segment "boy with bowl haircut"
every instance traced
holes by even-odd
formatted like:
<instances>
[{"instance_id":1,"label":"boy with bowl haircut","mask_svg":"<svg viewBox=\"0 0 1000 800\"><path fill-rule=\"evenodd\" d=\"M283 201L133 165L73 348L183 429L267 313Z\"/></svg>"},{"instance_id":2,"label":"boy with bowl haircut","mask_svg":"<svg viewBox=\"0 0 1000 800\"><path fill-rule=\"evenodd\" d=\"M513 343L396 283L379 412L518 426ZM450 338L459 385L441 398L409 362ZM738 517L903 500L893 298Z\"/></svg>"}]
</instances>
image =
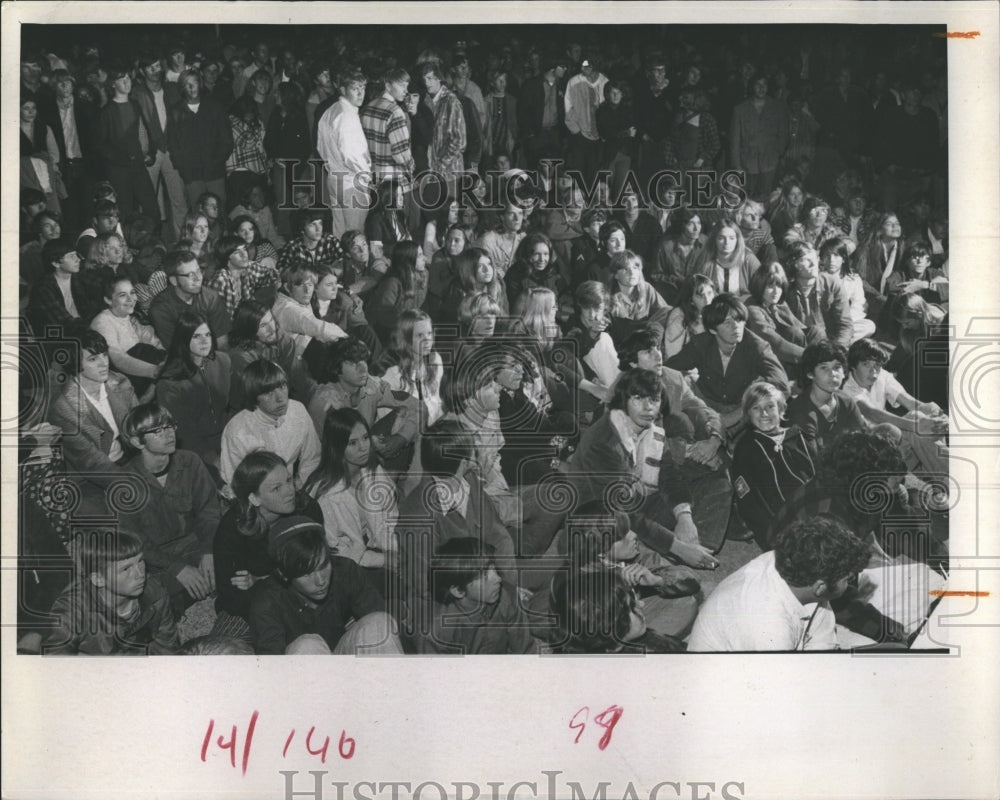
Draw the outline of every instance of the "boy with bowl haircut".
<instances>
[{"instance_id":1,"label":"boy with bowl haircut","mask_svg":"<svg viewBox=\"0 0 1000 800\"><path fill-rule=\"evenodd\" d=\"M77 576L53 604L52 613L59 621L46 637L42 650L44 654L122 655L164 655L178 652L180 644L168 594L154 577L147 578L141 540L129 532L98 527L77 535L74 550L78 571Z\"/></svg>"},{"instance_id":2,"label":"boy with bowl haircut","mask_svg":"<svg viewBox=\"0 0 1000 800\"><path fill-rule=\"evenodd\" d=\"M787 419L801 428L813 459L826 446L832 443L840 434L856 430L868 430L873 428L864 417L854 399L840 392L847 370L847 351L840 345L827 340L805 347L799 363L801 394L789 401L787 407ZM899 442L898 428L894 433L895 442Z\"/></svg>"},{"instance_id":3,"label":"boy with bowl haircut","mask_svg":"<svg viewBox=\"0 0 1000 800\"><path fill-rule=\"evenodd\" d=\"M324 526L307 517L293 515L282 519L271 525L268 534L268 550L276 565L275 579L261 582L251 596L250 626L255 652L259 654L304 654L318 651L307 644L319 635L333 654L398 654L403 651L395 630L395 621L386 613L384 601L364 575L362 568L349 559L331 554L326 545Z\"/></svg>"},{"instance_id":4,"label":"boy with bowl haircut","mask_svg":"<svg viewBox=\"0 0 1000 800\"><path fill-rule=\"evenodd\" d=\"M527 619L511 586L504 584L493 561L494 547L471 537L461 537L446 541L438 547L432 560L430 577L434 598L432 631L418 639L418 648L421 653L488 654L517 654L535 652L537 645L531 634Z\"/></svg>"}]
</instances>

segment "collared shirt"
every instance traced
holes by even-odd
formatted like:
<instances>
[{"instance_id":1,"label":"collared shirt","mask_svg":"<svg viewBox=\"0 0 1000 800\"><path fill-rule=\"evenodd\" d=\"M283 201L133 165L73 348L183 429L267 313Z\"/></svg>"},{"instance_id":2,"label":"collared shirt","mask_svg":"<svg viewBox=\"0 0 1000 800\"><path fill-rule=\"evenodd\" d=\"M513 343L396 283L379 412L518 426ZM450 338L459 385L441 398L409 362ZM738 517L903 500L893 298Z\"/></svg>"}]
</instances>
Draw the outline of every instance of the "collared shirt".
<instances>
[{"instance_id":1,"label":"collared shirt","mask_svg":"<svg viewBox=\"0 0 1000 800\"><path fill-rule=\"evenodd\" d=\"M265 414L259 409L242 411L235 415L226 426L222 438L220 470L223 479L228 485L231 481L234 470L248 453L261 449L276 453L284 459L289 468L294 473L296 486L300 488L319 464L321 447L316 431L305 407L299 401L289 400L286 415L277 419Z\"/></svg>"},{"instance_id":2,"label":"collared shirt","mask_svg":"<svg viewBox=\"0 0 1000 800\"><path fill-rule=\"evenodd\" d=\"M330 174L341 173L348 175L354 175L371 172L372 166L368 143L361 123L358 108L342 97L327 110L319 121L317 132L317 149Z\"/></svg>"},{"instance_id":3,"label":"collared shirt","mask_svg":"<svg viewBox=\"0 0 1000 800\"><path fill-rule=\"evenodd\" d=\"M812 307L810 303L810 295L799 291L796 292L798 298L802 321L808 324L812 311Z\"/></svg>"},{"instance_id":4,"label":"collared shirt","mask_svg":"<svg viewBox=\"0 0 1000 800\"><path fill-rule=\"evenodd\" d=\"M179 318L185 311L192 310L204 316L208 321L212 331L217 337L228 336L231 326L231 322L223 301L215 290L206 286L195 296L190 304L180 298L174 288L169 287L157 294L150 303L149 317L161 342L168 343L172 340L175 327Z\"/></svg>"},{"instance_id":5,"label":"collared shirt","mask_svg":"<svg viewBox=\"0 0 1000 800\"><path fill-rule=\"evenodd\" d=\"M411 133L408 115L389 94L385 93L368 104L360 111L360 120L368 145L376 183L394 178L405 193L411 189L415 165L411 149Z\"/></svg>"},{"instance_id":6,"label":"collared shirt","mask_svg":"<svg viewBox=\"0 0 1000 800\"><path fill-rule=\"evenodd\" d=\"M322 510L327 544L335 553L366 567L364 556L369 550L384 552L398 549L394 530L398 517L395 482L379 465L372 471L365 469L354 484L348 487L343 478L316 498Z\"/></svg>"},{"instance_id":7,"label":"collared shirt","mask_svg":"<svg viewBox=\"0 0 1000 800\"><path fill-rule=\"evenodd\" d=\"M463 517L467 517L468 507L471 488L468 482L463 478L457 478L458 486L458 493L453 492L451 486L434 476L432 479L437 489L438 513L447 514L454 510Z\"/></svg>"},{"instance_id":8,"label":"collared shirt","mask_svg":"<svg viewBox=\"0 0 1000 800\"><path fill-rule=\"evenodd\" d=\"M94 396L84 389L82 382L80 382L80 389L82 394L107 422L114 435L108 458L112 461L116 462L122 458L124 452L120 439L120 432L109 402L106 384L101 384L98 395Z\"/></svg>"},{"instance_id":9,"label":"collared shirt","mask_svg":"<svg viewBox=\"0 0 1000 800\"><path fill-rule=\"evenodd\" d=\"M659 474L665 441L664 429L654 424L635 435L624 411L613 409L610 413L610 422L618 434L631 462L633 476L649 490L654 492L659 483Z\"/></svg>"},{"instance_id":10,"label":"collared shirt","mask_svg":"<svg viewBox=\"0 0 1000 800\"><path fill-rule=\"evenodd\" d=\"M802 604L777 572L773 550L759 556L722 581L701 607L688 643L688 650L704 652L760 651L826 650L839 648L833 612L826 602Z\"/></svg>"},{"instance_id":11,"label":"collared shirt","mask_svg":"<svg viewBox=\"0 0 1000 800\"><path fill-rule=\"evenodd\" d=\"M322 432L327 410L349 407L359 412L371 426L384 414L379 414L379 409L397 409L397 417L393 425L393 434L401 436L411 442L418 432L419 401L407 392L400 392L401 398L397 398L389 384L379 377L369 375L368 380L355 393L351 393L336 384L322 384L316 389L310 402L308 409L318 432Z\"/></svg>"},{"instance_id":12,"label":"collared shirt","mask_svg":"<svg viewBox=\"0 0 1000 800\"><path fill-rule=\"evenodd\" d=\"M737 268L727 269L717 264L715 266L715 279L722 292L737 295L745 294L740 287L740 274L741 270Z\"/></svg>"},{"instance_id":13,"label":"collared shirt","mask_svg":"<svg viewBox=\"0 0 1000 800\"><path fill-rule=\"evenodd\" d=\"M277 268L280 274L285 269L298 263L306 263L314 266L323 265L332 265L343 257L344 253L338 238L332 234L327 234L322 236L314 249L309 249L301 236L290 241L281 249L277 262Z\"/></svg>"},{"instance_id":14,"label":"collared shirt","mask_svg":"<svg viewBox=\"0 0 1000 800\"><path fill-rule=\"evenodd\" d=\"M655 311L669 309L668 304L652 285L644 281L627 292L623 291L619 288L613 295L609 312L611 316L637 321L645 320Z\"/></svg>"},{"instance_id":15,"label":"collared shirt","mask_svg":"<svg viewBox=\"0 0 1000 800\"><path fill-rule=\"evenodd\" d=\"M82 151L80 145L75 117L74 104L71 102L65 106L61 105L58 106L60 119L64 138L65 148L65 154L68 159L75 159L82 158Z\"/></svg>"},{"instance_id":16,"label":"collared shirt","mask_svg":"<svg viewBox=\"0 0 1000 800\"><path fill-rule=\"evenodd\" d=\"M543 88L544 94L542 124L542 129L550 129L555 127L558 123L558 110L557 106L558 98L558 91L555 80L551 82L543 80Z\"/></svg>"},{"instance_id":17,"label":"collared shirt","mask_svg":"<svg viewBox=\"0 0 1000 800\"><path fill-rule=\"evenodd\" d=\"M80 314L75 302L72 291L72 281L62 281L56 278L56 284L59 289L62 296L66 311L74 318L79 318Z\"/></svg>"},{"instance_id":18,"label":"collared shirt","mask_svg":"<svg viewBox=\"0 0 1000 800\"><path fill-rule=\"evenodd\" d=\"M871 388L866 389L856 382L853 375L849 375L842 388L847 395L857 400L863 399L871 406L881 410L886 410L887 403L898 408L900 398L906 391L893 374L883 369L879 374Z\"/></svg>"},{"instance_id":19,"label":"collared shirt","mask_svg":"<svg viewBox=\"0 0 1000 800\"><path fill-rule=\"evenodd\" d=\"M512 235L506 232L487 231L480 238L476 244L487 252L499 277L503 278L512 265L517 248L526 235L522 230Z\"/></svg>"},{"instance_id":20,"label":"collared shirt","mask_svg":"<svg viewBox=\"0 0 1000 800\"><path fill-rule=\"evenodd\" d=\"M153 99L161 129L166 134L168 122L168 118L166 106L164 98L164 91L161 84L160 90L155 90L149 89Z\"/></svg>"}]
</instances>

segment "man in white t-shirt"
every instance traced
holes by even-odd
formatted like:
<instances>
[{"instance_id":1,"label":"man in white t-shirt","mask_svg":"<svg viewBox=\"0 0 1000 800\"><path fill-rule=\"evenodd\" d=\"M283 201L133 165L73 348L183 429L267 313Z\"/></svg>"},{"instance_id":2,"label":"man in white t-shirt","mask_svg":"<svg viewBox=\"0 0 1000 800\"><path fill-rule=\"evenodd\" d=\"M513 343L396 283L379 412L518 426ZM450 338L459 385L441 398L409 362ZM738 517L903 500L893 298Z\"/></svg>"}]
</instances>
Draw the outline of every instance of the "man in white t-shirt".
<instances>
[{"instance_id":1,"label":"man in white t-shirt","mask_svg":"<svg viewBox=\"0 0 1000 800\"><path fill-rule=\"evenodd\" d=\"M760 555L722 581L701 608L688 642L688 650L694 652L730 652L831 650L862 643L860 635L838 630L829 603L846 592L852 578L867 566L871 554L869 546L859 539L840 522L830 517L816 517L791 524L777 535L774 550Z\"/></svg>"},{"instance_id":2,"label":"man in white t-shirt","mask_svg":"<svg viewBox=\"0 0 1000 800\"><path fill-rule=\"evenodd\" d=\"M936 403L922 403L907 392L892 374L882 369L890 356L874 339L862 339L852 344L848 352L848 365L849 375L840 392L855 400L863 415L874 424L890 423L902 431L901 448L911 470L947 476L949 450L942 438L948 431L948 418ZM908 412L903 418L888 410L887 405L905 408Z\"/></svg>"}]
</instances>

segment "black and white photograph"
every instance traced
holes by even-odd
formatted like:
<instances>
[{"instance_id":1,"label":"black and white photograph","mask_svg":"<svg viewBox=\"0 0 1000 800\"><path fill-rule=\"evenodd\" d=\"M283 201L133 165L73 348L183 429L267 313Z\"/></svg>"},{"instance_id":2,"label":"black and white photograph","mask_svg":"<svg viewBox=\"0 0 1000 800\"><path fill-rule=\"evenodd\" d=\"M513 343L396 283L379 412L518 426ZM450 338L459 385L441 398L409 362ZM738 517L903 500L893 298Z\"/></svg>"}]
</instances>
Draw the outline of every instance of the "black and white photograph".
<instances>
[{"instance_id":1,"label":"black and white photograph","mask_svg":"<svg viewBox=\"0 0 1000 800\"><path fill-rule=\"evenodd\" d=\"M479 3L4 4L3 106L6 169L3 210L3 270L4 798L208 797L497 800L997 796L1000 428L997 5L989 3Z\"/></svg>"}]
</instances>

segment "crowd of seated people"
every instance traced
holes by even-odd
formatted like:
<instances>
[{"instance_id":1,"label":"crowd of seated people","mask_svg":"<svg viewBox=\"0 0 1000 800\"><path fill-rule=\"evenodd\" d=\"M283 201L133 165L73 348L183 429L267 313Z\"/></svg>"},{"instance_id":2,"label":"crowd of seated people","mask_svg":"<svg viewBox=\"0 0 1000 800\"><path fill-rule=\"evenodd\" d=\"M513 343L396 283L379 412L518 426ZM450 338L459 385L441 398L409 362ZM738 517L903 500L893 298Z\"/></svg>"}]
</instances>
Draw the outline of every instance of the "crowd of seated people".
<instances>
[{"instance_id":1,"label":"crowd of seated people","mask_svg":"<svg viewBox=\"0 0 1000 800\"><path fill-rule=\"evenodd\" d=\"M297 38L226 28L169 42L153 32L100 46L23 43L20 94L21 461L23 490L22 572L42 553L73 566L33 587L17 633L21 652L496 653L826 649L902 640L851 578L874 563L947 561L948 259L944 42L903 27L883 37L801 30L802 45L778 53L758 31L654 29L610 45L584 28L496 30L494 43L399 36L403 28ZM858 510L853 487L868 467L881 470L886 508ZM727 537L754 552L718 586L698 576L720 567L719 549ZM926 548L885 539L881 512L925 525ZM73 517L101 512L116 524L77 531Z\"/></svg>"}]
</instances>

